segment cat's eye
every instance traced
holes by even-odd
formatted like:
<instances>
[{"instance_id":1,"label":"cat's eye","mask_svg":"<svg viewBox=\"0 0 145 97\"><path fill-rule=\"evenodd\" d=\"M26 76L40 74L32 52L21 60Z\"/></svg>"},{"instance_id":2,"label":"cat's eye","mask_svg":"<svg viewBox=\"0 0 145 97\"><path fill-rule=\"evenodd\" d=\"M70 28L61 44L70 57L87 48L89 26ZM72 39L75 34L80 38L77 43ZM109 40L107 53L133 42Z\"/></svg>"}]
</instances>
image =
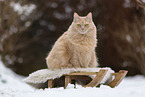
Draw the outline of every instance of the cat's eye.
<instances>
[{"instance_id":1,"label":"cat's eye","mask_svg":"<svg viewBox=\"0 0 145 97\"><path fill-rule=\"evenodd\" d=\"M88 24L85 24L85 26L88 26Z\"/></svg>"},{"instance_id":2,"label":"cat's eye","mask_svg":"<svg viewBox=\"0 0 145 97\"><path fill-rule=\"evenodd\" d=\"M77 24L77 25L81 27L81 24Z\"/></svg>"}]
</instances>

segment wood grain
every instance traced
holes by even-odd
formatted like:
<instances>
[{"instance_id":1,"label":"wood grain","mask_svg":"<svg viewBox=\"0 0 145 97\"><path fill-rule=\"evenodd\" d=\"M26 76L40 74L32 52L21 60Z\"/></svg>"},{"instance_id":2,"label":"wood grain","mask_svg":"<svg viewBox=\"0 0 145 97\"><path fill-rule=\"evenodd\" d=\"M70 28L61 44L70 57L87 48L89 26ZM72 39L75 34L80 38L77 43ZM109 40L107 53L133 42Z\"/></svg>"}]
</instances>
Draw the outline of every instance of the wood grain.
<instances>
[{"instance_id":1,"label":"wood grain","mask_svg":"<svg viewBox=\"0 0 145 97\"><path fill-rule=\"evenodd\" d=\"M99 71L94 79L88 84L83 87L93 87L98 86L106 74L108 70L103 70L103 69Z\"/></svg>"},{"instance_id":2,"label":"wood grain","mask_svg":"<svg viewBox=\"0 0 145 97\"><path fill-rule=\"evenodd\" d=\"M48 81L48 88L53 88L53 80L51 79L49 80Z\"/></svg>"},{"instance_id":3,"label":"wood grain","mask_svg":"<svg viewBox=\"0 0 145 97\"><path fill-rule=\"evenodd\" d=\"M120 83L126 75L128 71L122 70L120 70L118 74L116 76L108 85L109 86L112 88L113 88L119 85Z\"/></svg>"}]
</instances>

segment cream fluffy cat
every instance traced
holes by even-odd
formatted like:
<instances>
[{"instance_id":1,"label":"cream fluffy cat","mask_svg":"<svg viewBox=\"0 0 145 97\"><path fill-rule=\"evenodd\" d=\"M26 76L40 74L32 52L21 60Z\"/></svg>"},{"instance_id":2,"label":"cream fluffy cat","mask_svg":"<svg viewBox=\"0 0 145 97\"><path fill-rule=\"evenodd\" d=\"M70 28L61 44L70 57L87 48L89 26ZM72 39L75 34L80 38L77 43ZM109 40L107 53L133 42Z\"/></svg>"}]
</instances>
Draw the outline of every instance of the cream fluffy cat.
<instances>
[{"instance_id":1,"label":"cream fluffy cat","mask_svg":"<svg viewBox=\"0 0 145 97\"><path fill-rule=\"evenodd\" d=\"M72 23L68 29L55 43L52 49L46 59L48 68L54 70L54 69L69 68L81 68L94 67L98 66L97 60L96 59L95 48L97 43L96 34L96 27L93 22L92 19L92 13L90 12L87 16L83 17L81 17L76 13L74 13L74 19Z\"/></svg>"}]
</instances>

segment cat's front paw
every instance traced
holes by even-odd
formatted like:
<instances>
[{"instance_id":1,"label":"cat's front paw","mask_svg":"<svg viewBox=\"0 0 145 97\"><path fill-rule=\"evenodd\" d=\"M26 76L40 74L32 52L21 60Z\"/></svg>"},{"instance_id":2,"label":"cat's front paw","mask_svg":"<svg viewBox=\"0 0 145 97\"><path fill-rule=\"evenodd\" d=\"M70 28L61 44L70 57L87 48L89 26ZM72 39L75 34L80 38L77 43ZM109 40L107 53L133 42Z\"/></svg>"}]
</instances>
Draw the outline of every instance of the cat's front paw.
<instances>
[{"instance_id":1,"label":"cat's front paw","mask_svg":"<svg viewBox=\"0 0 145 97\"><path fill-rule=\"evenodd\" d=\"M73 68L72 64L67 64L67 68Z\"/></svg>"}]
</instances>

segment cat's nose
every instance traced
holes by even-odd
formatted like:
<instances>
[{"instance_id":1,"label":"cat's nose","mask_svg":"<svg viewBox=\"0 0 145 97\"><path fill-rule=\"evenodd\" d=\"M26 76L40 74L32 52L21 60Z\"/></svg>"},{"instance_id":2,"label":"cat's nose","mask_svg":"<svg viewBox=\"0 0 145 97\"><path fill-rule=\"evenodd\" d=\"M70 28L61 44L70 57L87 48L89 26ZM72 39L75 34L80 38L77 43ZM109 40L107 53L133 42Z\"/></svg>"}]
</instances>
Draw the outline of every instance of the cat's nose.
<instances>
[{"instance_id":1,"label":"cat's nose","mask_svg":"<svg viewBox=\"0 0 145 97\"><path fill-rule=\"evenodd\" d=\"M82 30L84 30L84 27L82 27Z\"/></svg>"}]
</instances>

